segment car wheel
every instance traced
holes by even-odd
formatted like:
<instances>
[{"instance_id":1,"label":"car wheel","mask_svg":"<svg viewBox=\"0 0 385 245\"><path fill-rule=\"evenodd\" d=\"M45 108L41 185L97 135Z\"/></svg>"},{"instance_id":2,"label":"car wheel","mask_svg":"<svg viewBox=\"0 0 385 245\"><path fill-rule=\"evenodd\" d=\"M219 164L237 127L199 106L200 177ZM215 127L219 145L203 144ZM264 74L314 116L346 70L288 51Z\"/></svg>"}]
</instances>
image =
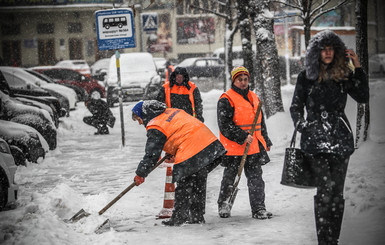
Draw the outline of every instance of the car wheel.
<instances>
[{"instance_id":1,"label":"car wheel","mask_svg":"<svg viewBox=\"0 0 385 245\"><path fill-rule=\"evenodd\" d=\"M118 25L119 28L122 28L123 26L120 22Z\"/></svg>"},{"instance_id":2,"label":"car wheel","mask_svg":"<svg viewBox=\"0 0 385 245\"><path fill-rule=\"evenodd\" d=\"M1 173L4 171L0 171L0 211L1 211L5 208L7 201L7 196L8 198L7 191L7 182L6 177L4 173Z\"/></svg>"},{"instance_id":3,"label":"car wheel","mask_svg":"<svg viewBox=\"0 0 385 245\"><path fill-rule=\"evenodd\" d=\"M90 97L94 99L98 99L102 98L102 94L101 92L97 90L93 90L92 92L91 90Z\"/></svg>"}]
</instances>

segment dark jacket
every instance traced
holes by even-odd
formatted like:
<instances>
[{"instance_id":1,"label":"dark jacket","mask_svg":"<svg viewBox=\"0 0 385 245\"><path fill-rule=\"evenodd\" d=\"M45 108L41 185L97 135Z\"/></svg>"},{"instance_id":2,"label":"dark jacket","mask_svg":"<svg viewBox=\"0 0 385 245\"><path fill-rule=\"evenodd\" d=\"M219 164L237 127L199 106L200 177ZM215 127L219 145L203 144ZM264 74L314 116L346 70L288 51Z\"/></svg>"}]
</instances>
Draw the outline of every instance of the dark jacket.
<instances>
[{"instance_id":1,"label":"dark jacket","mask_svg":"<svg viewBox=\"0 0 385 245\"><path fill-rule=\"evenodd\" d=\"M308 154L327 153L331 153L343 156L350 156L354 151L354 143L352 130L344 111L346 104L348 94L359 103L367 103L369 100L369 89L366 75L362 68L356 68L355 71L350 73L346 80L336 81L330 80L319 82L317 81L319 70L319 61L315 62L310 59L319 59L320 45L325 42L334 47L335 53L338 48L345 49L345 46L337 35L329 34L327 35L319 35L309 46L306 59L306 69L299 74L294 93L290 110L294 125L299 125L298 129L302 133L301 138L301 150ZM304 118L304 110L306 107L306 121Z\"/></svg>"},{"instance_id":2,"label":"dark jacket","mask_svg":"<svg viewBox=\"0 0 385 245\"><path fill-rule=\"evenodd\" d=\"M189 83L189 76L186 69L182 67L178 67L170 74L170 89L174 86L184 86L188 89L190 89ZM193 115L192 105L188 95L179 94L175 94L171 93L170 98L171 96L171 107L181 109L188 113L188 114ZM200 121L204 122L203 113L203 108L201 96L199 89L196 87L193 92L194 101L195 107L195 112L197 117ZM158 94L157 99L159 101L165 103L165 89L163 86ZM176 83L176 74L181 74L185 77L181 85Z\"/></svg>"},{"instance_id":3,"label":"dark jacket","mask_svg":"<svg viewBox=\"0 0 385 245\"><path fill-rule=\"evenodd\" d=\"M223 136L239 144L243 144L249 134L240 128L241 127L236 126L233 120L234 114L234 109L227 98L221 98L217 104L217 117L219 129ZM261 109L262 116L261 125L261 133L266 143L266 147L271 147L272 143L268 135L265 120ZM270 161L267 153L260 142L260 153L256 153L261 155L258 157L262 160L261 165ZM248 101L247 95L250 90L242 90L233 85L232 84L232 89L236 92L240 94ZM227 155L226 158L230 158ZM223 163L222 166L226 166Z\"/></svg>"},{"instance_id":4,"label":"dark jacket","mask_svg":"<svg viewBox=\"0 0 385 245\"><path fill-rule=\"evenodd\" d=\"M173 166L173 182L176 182L206 167L209 169L213 169L214 160L220 157L226 153L225 149L222 145L219 140L216 140L200 152L187 160L178 164ZM147 140L145 150L145 154L138 166L136 172L137 176L146 177L150 173L152 169L156 164L160 157L164 146L168 138L161 131L154 129L149 129L147 132ZM158 116L164 112L166 108L165 104L155 100L152 100L143 102L142 114L145 127L154 118Z\"/></svg>"},{"instance_id":5,"label":"dark jacket","mask_svg":"<svg viewBox=\"0 0 385 245\"><path fill-rule=\"evenodd\" d=\"M90 99L86 102L86 106L87 108L94 117L101 118L107 120L109 120L108 119L112 113L109 108L107 103L104 101L100 99Z\"/></svg>"}]
</instances>

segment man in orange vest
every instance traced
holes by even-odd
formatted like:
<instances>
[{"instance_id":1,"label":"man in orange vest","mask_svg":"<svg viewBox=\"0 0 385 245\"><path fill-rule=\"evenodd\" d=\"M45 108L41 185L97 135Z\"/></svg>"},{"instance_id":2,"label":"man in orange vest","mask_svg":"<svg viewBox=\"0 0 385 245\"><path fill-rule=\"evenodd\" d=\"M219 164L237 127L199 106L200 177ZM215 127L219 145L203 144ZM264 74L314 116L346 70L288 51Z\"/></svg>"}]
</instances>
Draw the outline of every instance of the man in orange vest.
<instances>
[{"instance_id":1,"label":"man in orange vest","mask_svg":"<svg viewBox=\"0 0 385 245\"><path fill-rule=\"evenodd\" d=\"M254 135L249 135L259 102L259 98L254 92L250 91L248 85L250 77L248 71L245 67L241 66L233 69L231 73L232 77L232 87L222 95L219 100L217 106L217 115L220 134L220 140L227 150L226 154L221 165L225 167L222 180L218 201L218 209L220 218L227 218L231 215L229 206L224 203L232 189L240 164L242 156L248 142L250 146L244 167L249 193L249 199L253 218L260 219L272 218L272 213L267 211L265 205L265 194L264 190L265 184L262 175L262 170L261 166L270 161L266 151L269 151L272 144L268 136L263 114L259 115Z\"/></svg>"},{"instance_id":2,"label":"man in orange vest","mask_svg":"<svg viewBox=\"0 0 385 245\"><path fill-rule=\"evenodd\" d=\"M201 95L199 90L193 82L189 81L189 76L186 68L182 67L178 67L170 74L170 81L164 84L163 87L158 94L157 100L166 104L168 108L178 108L183 110L189 114L204 122L203 113L203 109Z\"/></svg>"},{"instance_id":3,"label":"man in orange vest","mask_svg":"<svg viewBox=\"0 0 385 245\"><path fill-rule=\"evenodd\" d=\"M133 120L138 121L139 125L145 125L147 132L147 138L145 154L138 166L134 180L137 186L143 183L145 179L157 162L163 150L176 158L173 169L172 182L176 182L174 210L170 219L162 222L166 226L177 226L187 223L200 224L205 223L204 217L206 196L207 174L221 162L221 158L226 152L225 148L207 126L197 119L191 116L181 109L171 108L167 108L165 104L155 100L144 101L139 102L132 109L132 116Z\"/></svg>"}]
</instances>

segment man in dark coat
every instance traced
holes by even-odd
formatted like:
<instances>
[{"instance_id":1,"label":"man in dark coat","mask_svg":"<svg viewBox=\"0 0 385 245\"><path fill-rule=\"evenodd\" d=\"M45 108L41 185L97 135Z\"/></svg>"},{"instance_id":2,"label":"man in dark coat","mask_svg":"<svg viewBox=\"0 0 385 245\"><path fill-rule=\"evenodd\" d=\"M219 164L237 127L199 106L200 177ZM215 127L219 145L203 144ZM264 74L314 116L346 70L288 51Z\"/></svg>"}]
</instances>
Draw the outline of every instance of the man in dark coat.
<instances>
[{"instance_id":1,"label":"man in dark coat","mask_svg":"<svg viewBox=\"0 0 385 245\"><path fill-rule=\"evenodd\" d=\"M163 151L175 157L175 161L173 169L172 182L177 183L175 191L175 203L173 213L170 220L161 222L165 225L170 226L177 226L187 223L204 223L206 192L207 174L220 163L220 157L226 153L225 148L210 130L201 122L180 109L170 108L166 108L165 104L155 100L151 100L137 103L132 110L132 119L138 121L139 125L145 125L147 132L147 138L145 154L137 168L134 180L138 186L141 184L154 167Z\"/></svg>"},{"instance_id":2,"label":"man in dark coat","mask_svg":"<svg viewBox=\"0 0 385 245\"><path fill-rule=\"evenodd\" d=\"M369 99L369 88L366 76L354 51L346 48L345 44L334 32L327 30L317 34L311 39L306 56L306 69L299 74L290 109L291 115L295 126L301 134L301 149L305 154L305 161L310 165L317 190L317 194L314 198L314 206L317 234L319 244L338 244L345 202L343 196L344 184L350 156L354 151L354 144L352 130L344 111L348 94L359 103L367 103ZM351 63L352 68L349 67L349 59ZM306 109L306 120L305 118L304 109Z\"/></svg>"},{"instance_id":3,"label":"man in dark coat","mask_svg":"<svg viewBox=\"0 0 385 245\"><path fill-rule=\"evenodd\" d=\"M98 135L109 134L109 130L107 126L107 125L112 128L113 127L115 122L115 118L108 105L104 100L100 99L89 98L85 103L87 109L91 112L92 116L87 116L83 118L84 123L85 123L96 128L98 132L95 132L95 135Z\"/></svg>"},{"instance_id":4,"label":"man in dark coat","mask_svg":"<svg viewBox=\"0 0 385 245\"><path fill-rule=\"evenodd\" d=\"M260 219L267 219L272 217L272 213L267 211L265 205L265 184L262 175L263 171L261 166L270 161L267 153L272 145L268 135L264 117L261 110L254 135L250 135L251 126L253 122L259 102L259 98L254 92L250 91L248 86L250 77L248 71L244 66L233 68L231 73L232 77L232 87L222 95L218 101L217 112L218 124L220 132L220 140L228 152L223 159L222 165L224 169L218 201L218 210L220 218L226 218L230 217L231 208L226 201L231 193L232 186L236 178L243 154L247 143L251 144L249 149L244 167L249 193L249 199L253 218Z\"/></svg>"},{"instance_id":5,"label":"man in dark coat","mask_svg":"<svg viewBox=\"0 0 385 245\"><path fill-rule=\"evenodd\" d=\"M203 108L201 96L199 89L189 80L189 76L186 68L182 67L178 67L170 74L170 81L164 84L162 88L158 94L157 100L161 102L166 103L167 107L172 108L178 108L183 110L189 114L204 122L203 113Z\"/></svg>"}]
</instances>

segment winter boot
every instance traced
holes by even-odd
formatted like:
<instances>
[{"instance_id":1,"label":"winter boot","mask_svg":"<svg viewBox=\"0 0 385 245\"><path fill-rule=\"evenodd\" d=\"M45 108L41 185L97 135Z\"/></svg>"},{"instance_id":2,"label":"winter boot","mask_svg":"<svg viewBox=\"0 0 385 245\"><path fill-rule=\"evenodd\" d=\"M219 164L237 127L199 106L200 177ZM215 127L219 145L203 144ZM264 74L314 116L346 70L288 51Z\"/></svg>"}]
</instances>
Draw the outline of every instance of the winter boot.
<instances>
[{"instance_id":1,"label":"winter boot","mask_svg":"<svg viewBox=\"0 0 385 245\"><path fill-rule=\"evenodd\" d=\"M231 215L231 210L230 205L226 203L223 203L218 205L218 213L221 218L229 218Z\"/></svg>"},{"instance_id":2,"label":"winter boot","mask_svg":"<svg viewBox=\"0 0 385 245\"><path fill-rule=\"evenodd\" d=\"M317 196L318 195L314 196L314 202L315 220L317 233L318 243L320 245L328 245L332 244L331 229L330 218L330 214L328 206L323 202L323 198L319 197Z\"/></svg>"},{"instance_id":3,"label":"winter boot","mask_svg":"<svg viewBox=\"0 0 385 245\"><path fill-rule=\"evenodd\" d=\"M104 134L102 135L106 134L109 134L109 130L107 126L105 125L103 125L100 130L100 134Z\"/></svg>"},{"instance_id":4,"label":"winter boot","mask_svg":"<svg viewBox=\"0 0 385 245\"><path fill-rule=\"evenodd\" d=\"M258 211L254 212L252 212L252 218L259 219L268 219L272 218L273 214L270 212L266 211L266 209L259 209Z\"/></svg>"},{"instance_id":5,"label":"winter boot","mask_svg":"<svg viewBox=\"0 0 385 245\"><path fill-rule=\"evenodd\" d=\"M342 223L344 210L345 202L345 200L341 198L338 200L334 200L332 211L331 227L332 231L332 243L330 244L337 245L339 240Z\"/></svg>"}]
</instances>

